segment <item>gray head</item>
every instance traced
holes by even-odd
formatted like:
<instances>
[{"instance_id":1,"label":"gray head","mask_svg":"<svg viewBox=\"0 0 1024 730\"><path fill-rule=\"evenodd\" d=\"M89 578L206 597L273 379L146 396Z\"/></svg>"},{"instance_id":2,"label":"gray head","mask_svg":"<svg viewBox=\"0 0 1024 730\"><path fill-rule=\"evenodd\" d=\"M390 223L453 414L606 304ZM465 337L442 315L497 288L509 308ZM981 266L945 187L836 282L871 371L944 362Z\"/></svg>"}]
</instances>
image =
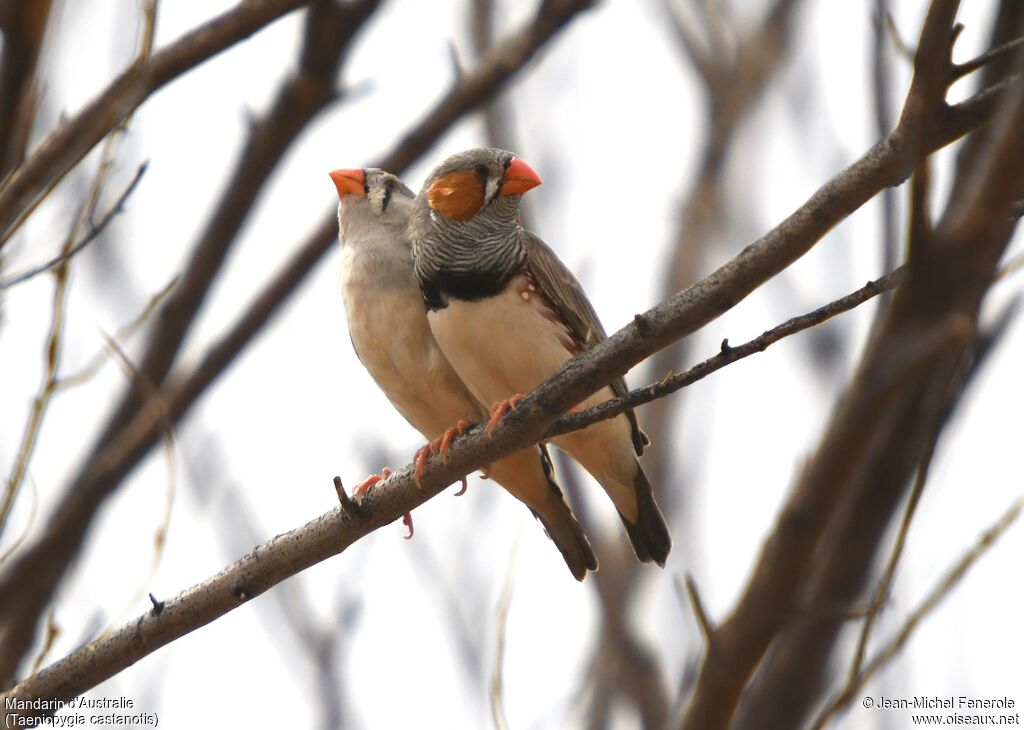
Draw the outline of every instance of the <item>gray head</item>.
<instances>
[{"instance_id":1,"label":"gray head","mask_svg":"<svg viewBox=\"0 0 1024 730\"><path fill-rule=\"evenodd\" d=\"M521 195L541 183L539 176L525 163L506 150L479 148L452 155L433 170L417 198L409 229L412 240L415 269L428 309L443 307L448 298L474 299L498 293L525 263L526 250L521 240L522 231L518 219Z\"/></svg>"},{"instance_id":2,"label":"gray head","mask_svg":"<svg viewBox=\"0 0 1024 730\"><path fill-rule=\"evenodd\" d=\"M493 148L476 148L452 155L435 168L427 178L417 203L417 217L428 216L435 220L451 223L466 223L492 206L518 209L519 195L541 184L541 179L529 166L510 152Z\"/></svg>"},{"instance_id":3,"label":"gray head","mask_svg":"<svg viewBox=\"0 0 1024 730\"><path fill-rule=\"evenodd\" d=\"M354 229L360 229L365 226L384 226L402 230L406 227L415 197L414 192L392 173L376 168L344 169L333 171L330 175L336 186L340 201L338 210L339 226L342 237Z\"/></svg>"}]
</instances>

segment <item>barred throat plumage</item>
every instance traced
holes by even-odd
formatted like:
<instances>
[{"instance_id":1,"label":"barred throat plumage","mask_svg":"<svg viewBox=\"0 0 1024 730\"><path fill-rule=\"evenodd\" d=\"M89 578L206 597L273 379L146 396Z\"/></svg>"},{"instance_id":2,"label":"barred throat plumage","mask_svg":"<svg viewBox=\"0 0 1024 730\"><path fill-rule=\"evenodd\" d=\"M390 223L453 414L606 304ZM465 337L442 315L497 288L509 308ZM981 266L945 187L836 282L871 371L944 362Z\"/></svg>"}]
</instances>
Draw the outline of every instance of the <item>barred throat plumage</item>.
<instances>
[{"instance_id":1,"label":"barred throat plumage","mask_svg":"<svg viewBox=\"0 0 1024 730\"><path fill-rule=\"evenodd\" d=\"M430 210L425 234L414 241L415 270L427 309L432 311L445 308L449 298L474 301L501 293L512 278L522 270L526 262L527 252L522 239L523 231L517 222L518 210L518 196L501 196L492 200L475 216L465 223L447 220L435 212Z\"/></svg>"}]
</instances>

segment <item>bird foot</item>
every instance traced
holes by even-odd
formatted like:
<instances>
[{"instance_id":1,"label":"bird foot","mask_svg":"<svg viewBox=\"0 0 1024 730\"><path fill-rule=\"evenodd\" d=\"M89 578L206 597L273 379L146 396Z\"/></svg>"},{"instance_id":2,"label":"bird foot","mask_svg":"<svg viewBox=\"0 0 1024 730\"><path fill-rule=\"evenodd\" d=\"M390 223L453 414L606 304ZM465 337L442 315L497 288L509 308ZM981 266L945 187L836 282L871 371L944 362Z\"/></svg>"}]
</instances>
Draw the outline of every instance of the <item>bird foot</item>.
<instances>
[{"instance_id":1,"label":"bird foot","mask_svg":"<svg viewBox=\"0 0 1024 730\"><path fill-rule=\"evenodd\" d=\"M431 453L440 453L442 462L446 462L451 442L458 436L468 429L470 424L465 419L459 419L454 426L447 429L442 435L430 442L430 449Z\"/></svg>"},{"instance_id":2,"label":"bird foot","mask_svg":"<svg viewBox=\"0 0 1024 730\"><path fill-rule=\"evenodd\" d=\"M470 425L466 420L460 419L455 425L447 429L438 437L432 440L418 450L414 456L414 483L422 490L420 479L424 470L426 461L432 453L440 453L442 462L446 462L451 443L455 438L463 433Z\"/></svg>"},{"instance_id":3,"label":"bird foot","mask_svg":"<svg viewBox=\"0 0 1024 730\"><path fill-rule=\"evenodd\" d=\"M387 467L383 467L381 474L371 474L362 482L353 489L353 497L357 504L361 503L364 496L373 486L389 477L394 471ZM411 513L406 512L403 516L402 520L404 525L408 528L409 532L404 539L412 539L414 532L413 523Z\"/></svg>"},{"instance_id":4,"label":"bird foot","mask_svg":"<svg viewBox=\"0 0 1024 730\"><path fill-rule=\"evenodd\" d=\"M422 491L422 487L420 480L424 469L425 463L431 452L429 443L422 447L415 453L413 462L414 466L414 482L418 488Z\"/></svg>"},{"instance_id":5,"label":"bird foot","mask_svg":"<svg viewBox=\"0 0 1024 730\"><path fill-rule=\"evenodd\" d=\"M384 480L393 473L391 469L387 467L383 467L381 474L371 474L362 482L353 489L353 497L357 504L361 502L366 493L377 483Z\"/></svg>"},{"instance_id":6,"label":"bird foot","mask_svg":"<svg viewBox=\"0 0 1024 730\"><path fill-rule=\"evenodd\" d=\"M521 393L516 393L506 400L498 401L493 404L490 409L490 418L487 425L486 430L487 435L490 436L508 409L516 410L517 405L525 396Z\"/></svg>"}]
</instances>

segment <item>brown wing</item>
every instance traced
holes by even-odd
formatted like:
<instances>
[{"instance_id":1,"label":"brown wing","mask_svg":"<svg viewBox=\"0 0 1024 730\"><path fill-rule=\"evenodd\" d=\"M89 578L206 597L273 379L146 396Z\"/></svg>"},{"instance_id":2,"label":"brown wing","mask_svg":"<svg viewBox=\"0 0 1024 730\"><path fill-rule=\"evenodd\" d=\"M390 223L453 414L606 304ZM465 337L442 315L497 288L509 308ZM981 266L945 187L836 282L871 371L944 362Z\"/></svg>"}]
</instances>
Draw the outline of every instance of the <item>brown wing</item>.
<instances>
[{"instance_id":1,"label":"brown wing","mask_svg":"<svg viewBox=\"0 0 1024 730\"><path fill-rule=\"evenodd\" d=\"M579 344L579 349L584 349L607 338L606 333L588 297L571 271L558 259L556 255L540 238L524 230L523 238L527 253L527 273L544 296L548 300L563 324ZM641 455L649 440L640 428L634 411L630 409L626 413L631 425L633 443L637 454ZM617 377L609 384L616 396L625 396L628 392L624 377Z\"/></svg>"}]
</instances>

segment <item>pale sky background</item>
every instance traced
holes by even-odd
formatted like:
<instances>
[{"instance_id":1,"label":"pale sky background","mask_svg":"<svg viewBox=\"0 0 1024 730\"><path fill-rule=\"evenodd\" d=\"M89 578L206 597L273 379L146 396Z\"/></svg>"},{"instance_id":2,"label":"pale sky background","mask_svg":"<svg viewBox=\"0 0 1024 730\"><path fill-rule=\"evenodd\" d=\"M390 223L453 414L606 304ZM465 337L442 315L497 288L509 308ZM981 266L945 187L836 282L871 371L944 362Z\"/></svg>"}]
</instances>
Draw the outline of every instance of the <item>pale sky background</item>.
<instances>
[{"instance_id":1,"label":"pale sky background","mask_svg":"<svg viewBox=\"0 0 1024 730\"><path fill-rule=\"evenodd\" d=\"M333 474L350 486L384 465L370 460L383 451L401 467L422 443L365 374L350 348L338 289L337 254L332 251L296 297L176 431L173 507L167 545L151 578L152 543L168 494L167 452L157 449L104 507L86 552L56 598L56 618L63 632L49 658L64 655L102 626L122 622L149 608L146 591L167 598L215 573L253 546L334 508ZM464 498L441 495L416 511L413 541L396 522L291 581L324 627L347 633L341 670L351 728L490 728L488 694L494 652L497 605L510 563L514 581L505 660L505 704L512 729L579 727L575 695L599 615L592 588L572 581L557 552L527 511L493 484L474 477ZM610 332L657 302L677 207L703 145L701 86L680 60L655 1L609 0L576 20L511 88L511 104L521 155L546 181L526 198L538 232L581 278ZM635 622L666 662L668 686L674 688L698 638L692 613L675 590L676 576L692 573L712 618L722 618L733 605L788 487L815 444L843 382L814 373L805 348L794 337L689 388L677 444L654 442L685 464L692 513L672 528L677 546L663 572L653 568ZM128 321L180 270L243 140L247 114L263 111L281 76L293 68L302 17L292 15L158 92L137 112L118 155L118 175L106 199L148 158L151 167L107 240L83 252L74 265L62 373L75 372L103 348L101 336ZM377 160L451 83L450 41L468 66L474 58L465 30L466 3L391 0L357 37L342 82L369 89L321 115L276 171L188 342L184 361L192 361L238 316L238 309L337 203L327 172ZM705 265L715 267L772 226L874 142L869 68L871 1L806 2L794 35L795 53L737 140L728 170L727 228ZM89 695L132 698L140 711L159 713L162 727L314 727L318 721L313 668L297 650L272 592L137 663ZM934 583L1022 491L1020 451L1024 326L1018 319L944 435L899 573L895 598L874 635L889 638ZM1024 699L1021 559L1024 527L1017 525L974 569L867 692L876 696L959 695ZM725 336L736 345L785 319L843 295L880 275L879 204L873 200L800 261L696 336L695 357L711 356ZM47 81L42 130L95 95L133 54L137 2L67 2L53 19L59 31L44 57ZM55 398L1 552L29 521L36 493L35 530L42 526L124 380L110 362L91 383ZM41 276L4 294L0 327L0 465L6 478L39 380L53 281ZM78 198L62 196L33 217L4 267L10 273L54 254ZM158 48L233 3L162 2L157 29ZM450 132L404 179L416 189L437 160L484 141L478 116ZM994 0L964 3L958 60L981 51ZM848 370L856 360L874 308L869 304L828 324L841 336ZM912 43L920 27L924 0L893 0L896 24ZM451 629L454 621L483 656L482 675L469 676ZM588 481L589 502L619 539L626 539L607 499ZM997 285L984 311L990 314L1021 290L1020 273ZM501 2L500 28L518 27L536 3ZM855 705L838 727L871 728L882 718ZM897 108L910 74L899 58L892 65ZM223 534L243 507L257 534ZM355 623L342 626L337 607L357 597ZM649 380L642 365L629 376L634 386ZM1019 233L1009 256L1024 250ZM615 727L638 727L625 716ZM137 356L142 337L126 348Z\"/></svg>"}]
</instances>

